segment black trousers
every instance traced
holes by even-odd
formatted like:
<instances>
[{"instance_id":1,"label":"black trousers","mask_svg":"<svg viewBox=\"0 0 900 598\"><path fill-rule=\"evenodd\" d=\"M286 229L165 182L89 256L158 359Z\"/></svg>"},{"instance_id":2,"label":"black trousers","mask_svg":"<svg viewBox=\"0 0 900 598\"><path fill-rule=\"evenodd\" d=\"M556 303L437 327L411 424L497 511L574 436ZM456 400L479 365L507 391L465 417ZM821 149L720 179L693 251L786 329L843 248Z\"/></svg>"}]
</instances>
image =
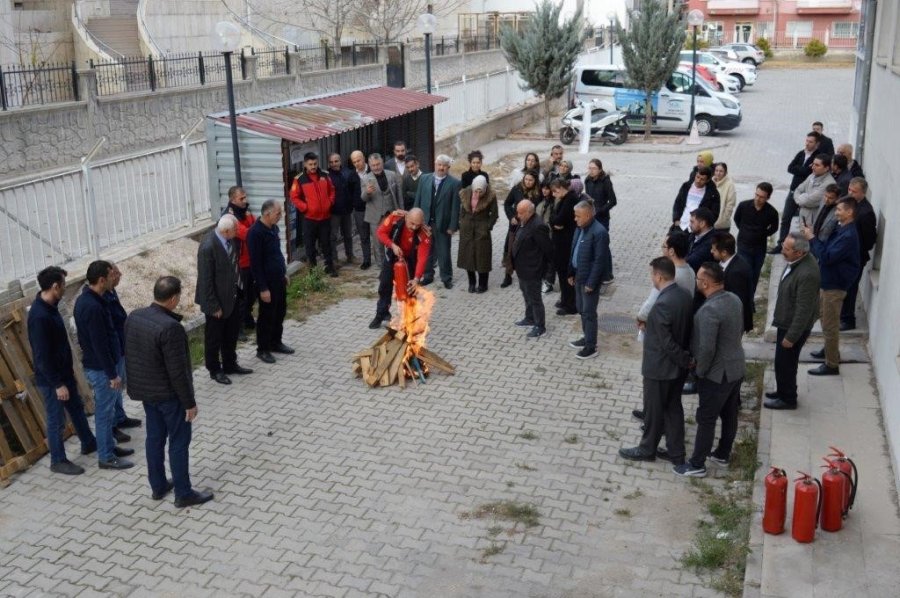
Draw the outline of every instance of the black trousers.
<instances>
[{"instance_id":1,"label":"black trousers","mask_svg":"<svg viewBox=\"0 0 900 598\"><path fill-rule=\"evenodd\" d=\"M568 264L563 264L557 263L556 272L559 279L560 299L563 309L572 313L576 313L575 291L574 286L569 283L568 278Z\"/></svg>"},{"instance_id":2,"label":"black trousers","mask_svg":"<svg viewBox=\"0 0 900 598\"><path fill-rule=\"evenodd\" d=\"M863 271L867 263L868 259L861 262L861 267L852 285L848 290L843 303L840 316L841 323L849 324L855 327L856 321L856 302L860 283Z\"/></svg>"},{"instance_id":3,"label":"black trousers","mask_svg":"<svg viewBox=\"0 0 900 598\"><path fill-rule=\"evenodd\" d=\"M254 280L250 268L241 268L241 275L243 291L239 297L241 315L244 326L252 327L256 324L252 313L253 306L258 296L258 291Z\"/></svg>"},{"instance_id":4,"label":"black trousers","mask_svg":"<svg viewBox=\"0 0 900 598\"><path fill-rule=\"evenodd\" d=\"M260 300L257 322L257 345L258 351L270 351L282 344L283 322L286 312L286 287L283 281L279 284L269 285L271 299L269 303Z\"/></svg>"},{"instance_id":5,"label":"black trousers","mask_svg":"<svg viewBox=\"0 0 900 598\"><path fill-rule=\"evenodd\" d=\"M810 331L805 332L790 349L784 348L781 343L785 336L787 329L778 328L774 364L776 383L776 391L783 402L796 406L798 393L796 382L799 358Z\"/></svg>"},{"instance_id":6,"label":"black trousers","mask_svg":"<svg viewBox=\"0 0 900 598\"><path fill-rule=\"evenodd\" d=\"M330 271L333 267L333 255L331 233L331 223L330 219L320 220L311 220L306 217L303 221L303 234L305 251L309 266L314 267L317 263L316 259L317 253L316 244L318 240L319 250L325 261L326 269Z\"/></svg>"},{"instance_id":7,"label":"black trousers","mask_svg":"<svg viewBox=\"0 0 900 598\"><path fill-rule=\"evenodd\" d=\"M378 298L376 310L376 315L385 318L390 317L390 307L394 289L394 263L387 258L382 262L379 277ZM416 256L411 254L406 262L409 280L414 279L416 268ZM392 255L392 251L388 249L387 252Z\"/></svg>"},{"instance_id":8,"label":"black trousers","mask_svg":"<svg viewBox=\"0 0 900 598\"><path fill-rule=\"evenodd\" d=\"M693 453L690 459L691 466L703 467L713 445L717 420L721 417L722 429L718 446L713 454L719 458L726 459L730 457L738 426L738 416L740 405L740 388L743 379L718 383L700 377L697 383L699 398L696 414L697 430Z\"/></svg>"},{"instance_id":9,"label":"black trousers","mask_svg":"<svg viewBox=\"0 0 900 598\"><path fill-rule=\"evenodd\" d=\"M545 328L545 311L541 292L542 288L542 279L526 280L519 278L519 284L525 303L525 319L533 321L538 328Z\"/></svg>"},{"instance_id":10,"label":"black trousers","mask_svg":"<svg viewBox=\"0 0 900 598\"><path fill-rule=\"evenodd\" d=\"M226 317L217 318L210 315L205 315L204 346L205 367L212 375L224 369L226 371L234 369L237 364L236 348L242 317L240 308L241 304L239 296L230 314Z\"/></svg>"},{"instance_id":11,"label":"black trousers","mask_svg":"<svg viewBox=\"0 0 900 598\"><path fill-rule=\"evenodd\" d=\"M685 378L685 373L676 378L669 380L655 380L644 377L643 382L645 416L644 417L645 427L639 448L646 454L655 456L661 437L665 433L668 453L674 463L679 464L684 461L685 453L684 437L685 433L684 422L684 413L681 396Z\"/></svg>"},{"instance_id":12,"label":"black trousers","mask_svg":"<svg viewBox=\"0 0 900 598\"><path fill-rule=\"evenodd\" d=\"M796 216L799 210L799 206L794 199L794 192L792 189L786 197L784 207L781 218L778 245L780 246L789 233L792 219Z\"/></svg>"}]
</instances>

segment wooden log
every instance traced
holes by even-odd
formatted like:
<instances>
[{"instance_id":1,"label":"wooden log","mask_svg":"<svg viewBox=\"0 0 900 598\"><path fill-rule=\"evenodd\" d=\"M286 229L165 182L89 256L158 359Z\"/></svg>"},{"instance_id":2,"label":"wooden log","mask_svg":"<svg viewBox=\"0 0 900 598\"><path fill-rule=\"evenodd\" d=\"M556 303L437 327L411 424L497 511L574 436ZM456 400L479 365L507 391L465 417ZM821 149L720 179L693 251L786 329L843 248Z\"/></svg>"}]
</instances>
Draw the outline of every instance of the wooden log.
<instances>
[{"instance_id":1,"label":"wooden log","mask_svg":"<svg viewBox=\"0 0 900 598\"><path fill-rule=\"evenodd\" d=\"M455 374L455 367L430 350L424 348L420 350L418 357L421 361L437 369L449 374Z\"/></svg>"},{"instance_id":2,"label":"wooden log","mask_svg":"<svg viewBox=\"0 0 900 598\"><path fill-rule=\"evenodd\" d=\"M391 368L397 357L398 353L405 353L406 344L396 339L394 339L384 345L384 358L379 360L378 367L374 374L376 378L380 378Z\"/></svg>"},{"instance_id":3,"label":"wooden log","mask_svg":"<svg viewBox=\"0 0 900 598\"><path fill-rule=\"evenodd\" d=\"M374 350L373 348L369 348L355 354L353 357L354 360L360 360L358 359L364 356L371 356Z\"/></svg>"}]
</instances>

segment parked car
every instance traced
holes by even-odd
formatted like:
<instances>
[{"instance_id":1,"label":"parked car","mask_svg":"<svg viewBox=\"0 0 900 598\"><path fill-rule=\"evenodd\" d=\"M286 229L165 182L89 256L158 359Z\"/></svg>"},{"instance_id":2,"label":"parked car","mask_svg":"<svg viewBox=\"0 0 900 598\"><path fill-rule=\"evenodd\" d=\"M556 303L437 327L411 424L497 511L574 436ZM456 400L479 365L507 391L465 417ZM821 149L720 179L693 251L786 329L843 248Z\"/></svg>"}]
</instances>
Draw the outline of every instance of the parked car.
<instances>
[{"instance_id":1,"label":"parked car","mask_svg":"<svg viewBox=\"0 0 900 598\"><path fill-rule=\"evenodd\" d=\"M722 49L728 49L736 53L739 61L756 66L762 64L765 60L765 53L755 45L747 43L730 43L719 47Z\"/></svg>"},{"instance_id":2,"label":"parked car","mask_svg":"<svg viewBox=\"0 0 900 598\"><path fill-rule=\"evenodd\" d=\"M698 64L718 69L738 79L742 89L746 85L752 85L756 82L757 74L756 67L751 64L729 60L723 60L708 52L697 52L697 58ZM692 50L680 51L680 61L692 62Z\"/></svg>"},{"instance_id":3,"label":"parked car","mask_svg":"<svg viewBox=\"0 0 900 598\"><path fill-rule=\"evenodd\" d=\"M593 102L597 111L619 111L628 113L627 122L631 130L643 130L645 115L644 92L626 86L627 77L624 66L615 65L576 66L574 89L575 99L580 102ZM665 131L686 132L690 124L690 108L692 99L690 66L686 72L680 70L674 71L664 86L652 96L653 131ZM717 91L701 77L696 77L696 93L694 97L695 107L695 119L700 135L708 135L717 131L726 131L739 127L742 117L740 101L732 95Z\"/></svg>"},{"instance_id":4,"label":"parked car","mask_svg":"<svg viewBox=\"0 0 900 598\"><path fill-rule=\"evenodd\" d=\"M732 94L738 93L742 90L739 81L734 77L718 70L710 69L705 66L697 64L697 76L701 77L715 89ZM683 71L690 75L692 67L692 63L688 62L679 62L679 70Z\"/></svg>"},{"instance_id":5,"label":"parked car","mask_svg":"<svg viewBox=\"0 0 900 598\"><path fill-rule=\"evenodd\" d=\"M712 47L705 50L724 60L734 60L739 61L738 55L735 51L728 48L720 47Z\"/></svg>"}]
</instances>

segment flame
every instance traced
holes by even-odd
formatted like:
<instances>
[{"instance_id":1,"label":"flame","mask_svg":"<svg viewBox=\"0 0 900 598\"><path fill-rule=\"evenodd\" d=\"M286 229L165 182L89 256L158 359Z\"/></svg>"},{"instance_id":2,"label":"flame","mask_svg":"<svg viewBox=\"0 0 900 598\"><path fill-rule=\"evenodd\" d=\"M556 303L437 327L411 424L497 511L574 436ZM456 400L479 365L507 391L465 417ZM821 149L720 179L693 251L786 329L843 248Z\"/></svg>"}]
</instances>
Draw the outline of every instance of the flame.
<instances>
[{"instance_id":1,"label":"flame","mask_svg":"<svg viewBox=\"0 0 900 598\"><path fill-rule=\"evenodd\" d=\"M419 286L415 295L404 301L398 301L400 309L399 315L393 319L391 326L395 329L406 333L407 351L406 359L416 356L426 345L426 339L429 329L429 322L435 300L435 294Z\"/></svg>"}]
</instances>

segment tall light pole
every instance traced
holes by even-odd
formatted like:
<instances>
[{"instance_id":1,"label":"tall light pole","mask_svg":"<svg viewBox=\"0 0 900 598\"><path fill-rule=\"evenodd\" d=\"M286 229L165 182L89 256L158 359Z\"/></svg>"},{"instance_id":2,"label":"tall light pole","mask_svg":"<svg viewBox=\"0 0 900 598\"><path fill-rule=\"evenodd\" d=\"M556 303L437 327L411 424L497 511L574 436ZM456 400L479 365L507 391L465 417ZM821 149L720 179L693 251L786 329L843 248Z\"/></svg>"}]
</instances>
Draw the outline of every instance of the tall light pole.
<instances>
[{"instance_id":1,"label":"tall light pole","mask_svg":"<svg viewBox=\"0 0 900 598\"><path fill-rule=\"evenodd\" d=\"M431 37L436 29L437 19L431 12L431 5L428 5L428 11L417 18L417 29L424 35L425 41L426 84L426 91L430 94L432 90L431 69Z\"/></svg>"},{"instance_id":2,"label":"tall light pole","mask_svg":"<svg viewBox=\"0 0 900 598\"><path fill-rule=\"evenodd\" d=\"M226 79L226 86L234 163L236 185L242 186L242 180L238 142L234 93L232 73L232 55L239 45L241 37L240 29L232 23L227 21L220 21L215 27L213 38L214 46L223 53L225 65Z\"/></svg>"},{"instance_id":3,"label":"tall light pole","mask_svg":"<svg viewBox=\"0 0 900 598\"><path fill-rule=\"evenodd\" d=\"M688 13L687 22L693 29L692 75L691 98L691 105L689 125L689 132L694 125L695 109L696 87L697 51L697 37L698 27L702 25L704 20L704 15L702 11L698 9L693 9Z\"/></svg>"},{"instance_id":4,"label":"tall light pole","mask_svg":"<svg viewBox=\"0 0 900 598\"><path fill-rule=\"evenodd\" d=\"M613 37L614 25L617 14L613 11L610 11L607 15L609 22L609 37L608 35L609 51L610 65L612 65L614 61L613 50Z\"/></svg>"}]
</instances>

